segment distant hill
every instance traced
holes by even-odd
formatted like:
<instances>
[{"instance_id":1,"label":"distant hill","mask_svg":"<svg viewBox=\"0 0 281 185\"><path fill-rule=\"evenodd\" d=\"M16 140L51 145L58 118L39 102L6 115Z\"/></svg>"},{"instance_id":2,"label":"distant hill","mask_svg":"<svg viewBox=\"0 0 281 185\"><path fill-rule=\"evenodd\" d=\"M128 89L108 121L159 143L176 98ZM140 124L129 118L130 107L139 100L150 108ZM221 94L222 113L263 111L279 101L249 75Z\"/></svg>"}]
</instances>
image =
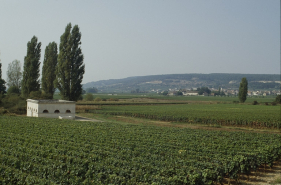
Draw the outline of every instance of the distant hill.
<instances>
[{"instance_id":1,"label":"distant hill","mask_svg":"<svg viewBox=\"0 0 281 185\"><path fill-rule=\"evenodd\" d=\"M143 92L159 91L173 89L187 89L201 87L206 86L210 88L218 88L220 87L224 89L238 89L240 81L243 77L247 77L249 90L280 90L280 74L249 74L215 73L211 74L174 74L160 75L140 76L130 77L122 79L103 80L95 82L90 82L83 85L84 89L95 87L100 91L98 92L104 92L108 93L113 92L122 92L127 93L133 91L137 89Z\"/></svg>"}]
</instances>

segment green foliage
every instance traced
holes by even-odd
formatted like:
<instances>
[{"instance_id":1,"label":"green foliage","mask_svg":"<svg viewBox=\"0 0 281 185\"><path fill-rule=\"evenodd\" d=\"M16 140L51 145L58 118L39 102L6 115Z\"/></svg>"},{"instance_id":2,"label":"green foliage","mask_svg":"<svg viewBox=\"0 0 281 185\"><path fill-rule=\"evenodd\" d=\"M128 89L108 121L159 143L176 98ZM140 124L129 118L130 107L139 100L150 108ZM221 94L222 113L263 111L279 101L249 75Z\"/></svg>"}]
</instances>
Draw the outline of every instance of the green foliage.
<instances>
[{"instance_id":1,"label":"green foliage","mask_svg":"<svg viewBox=\"0 0 281 185\"><path fill-rule=\"evenodd\" d=\"M39 89L39 91L34 91L30 92L29 97L31 99L44 99L41 97L42 93Z\"/></svg>"},{"instance_id":2,"label":"green foliage","mask_svg":"<svg viewBox=\"0 0 281 185\"><path fill-rule=\"evenodd\" d=\"M215 91L214 94L216 96L225 96L225 94L222 90L221 92L221 88L219 86L219 91Z\"/></svg>"},{"instance_id":3,"label":"green foliage","mask_svg":"<svg viewBox=\"0 0 281 185\"><path fill-rule=\"evenodd\" d=\"M41 90L41 94L40 99L53 99L53 94L44 92L45 91L42 92Z\"/></svg>"},{"instance_id":4,"label":"green foliage","mask_svg":"<svg viewBox=\"0 0 281 185\"><path fill-rule=\"evenodd\" d=\"M57 64L57 56L58 58L57 49L57 44L54 42L53 42L46 46L44 59L42 71L42 89L45 93L49 95L50 99L52 99L55 91L55 88L54 83L56 78L56 74L55 72ZM50 96L51 94L51 98Z\"/></svg>"},{"instance_id":5,"label":"green foliage","mask_svg":"<svg viewBox=\"0 0 281 185\"><path fill-rule=\"evenodd\" d=\"M22 75L21 68L21 64L19 60L15 60L11 63L9 63L7 73L7 86L12 87L10 86L14 86L18 88L19 90L21 86Z\"/></svg>"},{"instance_id":6,"label":"green foliage","mask_svg":"<svg viewBox=\"0 0 281 185\"><path fill-rule=\"evenodd\" d=\"M4 80L0 78L0 96L1 96L6 93L6 89L5 82L6 84L5 80Z\"/></svg>"},{"instance_id":7,"label":"green foliage","mask_svg":"<svg viewBox=\"0 0 281 185\"><path fill-rule=\"evenodd\" d=\"M253 101L252 105L258 105L259 104L256 100L254 101Z\"/></svg>"},{"instance_id":8,"label":"green foliage","mask_svg":"<svg viewBox=\"0 0 281 185\"><path fill-rule=\"evenodd\" d=\"M272 102L271 105L274 106L278 104L276 102Z\"/></svg>"},{"instance_id":9,"label":"green foliage","mask_svg":"<svg viewBox=\"0 0 281 185\"><path fill-rule=\"evenodd\" d=\"M265 164L271 167L274 161L278 160L281 150L280 135L243 132L214 131L197 129L185 129L154 126L124 125L113 123L99 123L87 122L81 123L76 121L2 116L0 124L0 143L1 147L0 160L0 184L58 184L62 182L66 184L174 184L221 184L225 177L238 180L238 175L242 173L247 174L258 169L261 164Z\"/></svg>"},{"instance_id":10,"label":"green foliage","mask_svg":"<svg viewBox=\"0 0 281 185\"><path fill-rule=\"evenodd\" d=\"M95 102L99 102L103 100L99 97L98 97L94 99Z\"/></svg>"},{"instance_id":11,"label":"green foliage","mask_svg":"<svg viewBox=\"0 0 281 185\"><path fill-rule=\"evenodd\" d=\"M78 99L78 100L82 101L83 99L83 95L81 94Z\"/></svg>"},{"instance_id":12,"label":"green foliage","mask_svg":"<svg viewBox=\"0 0 281 185\"><path fill-rule=\"evenodd\" d=\"M85 100L88 101L93 101L94 97L92 93L87 93L85 96Z\"/></svg>"},{"instance_id":13,"label":"green foliage","mask_svg":"<svg viewBox=\"0 0 281 185\"><path fill-rule=\"evenodd\" d=\"M175 94L178 96L182 96L184 94L180 91L179 91Z\"/></svg>"},{"instance_id":14,"label":"green foliage","mask_svg":"<svg viewBox=\"0 0 281 185\"><path fill-rule=\"evenodd\" d=\"M1 70L2 65L0 62L0 98L2 98L2 97L6 92L6 88L5 83L6 83L4 79L2 79L2 68Z\"/></svg>"},{"instance_id":15,"label":"green foliage","mask_svg":"<svg viewBox=\"0 0 281 185\"><path fill-rule=\"evenodd\" d=\"M16 86L10 86L8 90L7 91L8 96L9 95L14 94L18 94L19 96L20 92L20 89Z\"/></svg>"},{"instance_id":16,"label":"green foliage","mask_svg":"<svg viewBox=\"0 0 281 185\"><path fill-rule=\"evenodd\" d=\"M168 91L165 91L161 94L165 96L168 95Z\"/></svg>"},{"instance_id":17,"label":"green foliage","mask_svg":"<svg viewBox=\"0 0 281 185\"><path fill-rule=\"evenodd\" d=\"M80 45L81 45L81 35L78 25L75 25L71 31L72 26L71 26L70 22L66 27L63 35L61 36L60 41L58 60L56 71L56 80L55 82L56 86L60 91L62 98L66 100L77 101L79 97L82 93L82 84L81 84L85 70L85 66L83 63L83 59L84 59Z\"/></svg>"},{"instance_id":18,"label":"green foliage","mask_svg":"<svg viewBox=\"0 0 281 185\"><path fill-rule=\"evenodd\" d=\"M27 47L27 54L24 59L24 67L22 83L21 92L23 97L27 97L32 91L38 91L40 87L40 82L39 78L40 74L40 68L39 70L40 65L41 49L41 42L37 43L38 38L34 35L30 42L28 42Z\"/></svg>"},{"instance_id":19,"label":"green foliage","mask_svg":"<svg viewBox=\"0 0 281 185\"><path fill-rule=\"evenodd\" d=\"M0 79L2 79L2 63L0 63ZM1 61L1 60L0 59L0 61Z\"/></svg>"},{"instance_id":20,"label":"green foliage","mask_svg":"<svg viewBox=\"0 0 281 185\"><path fill-rule=\"evenodd\" d=\"M53 95L52 94L48 94L44 92L43 93L40 89L39 91L33 91L29 94L28 98L33 99L53 99Z\"/></svg>"},{"instance_id":21,"label":"green foliage","mask_svg":"<svg viewBox=\"0 0 281 185\"><path fill-rule=\"evenodd\" d=\"M6 114L8 110L9 113L23 114L26 114L26 99L18 95L20 94L15 94L11 93L6 96L2 100L1 106L3 106L6 111L7 109Z\"/></svg>"},{"instance_id":22,"label":"green foliage","mask_svg":"<svg viewBox=\"0 0 281 185\"><path fill-rule=\"evenodd\" d=\"M277 95L276 99L275 100L276 103L281 104L281 95Z\"/></svg>"},{"instance_id":23,"label":"green foliage","mask_svg":"<svg viewBox=\"0 0 281 185\"><path fill-rule=\"evenodd\" d=\"M246 77L242 78L239 88L239 100L242 104L243 103L245 102L247 98L248 86L248 82L246 78L244 78Z\"/></svg>"},{"instance_id":24,"label":"green foliage","mask_svg":"<svg viewBox=\"0 0 281 185\"><path fill-rule=\"evenodd\" d=\"M212 92L211 91L208 87L200 87L202 88L197 88L198 94L201 95L204 93L207 93L208 95Z\"/></svg>"}]
</instances>

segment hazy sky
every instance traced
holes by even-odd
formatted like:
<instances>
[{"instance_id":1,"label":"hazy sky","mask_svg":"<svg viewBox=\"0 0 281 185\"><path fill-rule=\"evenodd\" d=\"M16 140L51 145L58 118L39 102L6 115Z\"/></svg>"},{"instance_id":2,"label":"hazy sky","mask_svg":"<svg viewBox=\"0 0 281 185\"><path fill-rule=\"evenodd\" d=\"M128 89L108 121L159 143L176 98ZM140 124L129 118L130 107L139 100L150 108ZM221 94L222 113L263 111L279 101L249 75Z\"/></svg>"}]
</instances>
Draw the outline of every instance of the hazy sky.
<instances>
[{"instance_id":1,"label":"hazy sky","mask_svg":"<svg viewBox=\"0 0 281 185\"><path fill-rule=\"evenodd\" d=\"M239 73L262 74L280 74L280 0L274 0L134 0L51 0L0 0L0 47L3 78L6 79L6 72L9 63L18 58L23 66L27 50L27 43L35 35L42 44L41 49L41 70L43 65L45 47L54 40L58 45L67 24L78 25L82 34L82 51L84 55L85 71L83 83L100 80L124 78L131 76L140 76L162 74L197 73Z\"/></svg>"}]
</instances>

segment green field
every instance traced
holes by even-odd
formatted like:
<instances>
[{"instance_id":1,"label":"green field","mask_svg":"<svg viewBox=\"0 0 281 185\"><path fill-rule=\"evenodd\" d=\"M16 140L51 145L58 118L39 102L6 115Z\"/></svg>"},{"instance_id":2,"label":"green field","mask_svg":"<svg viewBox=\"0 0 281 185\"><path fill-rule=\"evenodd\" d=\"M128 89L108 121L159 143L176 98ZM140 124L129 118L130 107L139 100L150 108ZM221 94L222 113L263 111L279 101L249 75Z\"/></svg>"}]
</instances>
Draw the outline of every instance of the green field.
<instances>
[{"instance_id":1,"label":"green field","mask_svg":"<svg viewBox=\"0 0 281 185\"><path fill-rule=\"evenodd\" d=\"M251 105L237 104L179 104L175 105L171 104L172 105L146 105L142 106L140 105L114 106L110 106L104 105L101 110L96 110L91 112L97 113L115 115L120 115L134 117L145 118L164 121L168 121L189 123L210 124L228 125L239 126L244 126L260 128L270 128L277 129L281 128L280 113L280 106Z\"/></svg>"},{"instance_id":2,"label":"green field","mask_svg":"<svg viewBox=\"0 0 281 185\"><path fill-rule=\"evenodd\" d=\"M211 184L215 182L222 182L225 177L237 179L239 173L248 174L262 164L272 165L274 161L281 157L281 136L276 134L268 134L237 132L215 131L174 128L111 123L109 122L99 123L37 118L12 117L0 116L0 183L5 184L121 184Z\"/></svg>"},{"instance_id":3,"label":"green field","mask_svg":"<svg viewBox=\"0 0 281 185\"><path fill-rule=\"evenodd\" d=\"M155 94L157 93L151 94L138 94L120 93L116 95L100 94L94 94L94 98L98 97L107 100L111 98L115 98L121 100L126 100L136 98L146 98L155 99L155 101L160 100L169 100L178 102L179 101L209 101L224 102L231 103L234 101L239 101L238 96L225 96L221 97L215 96L217 97L211 96L166 96ZM267 96L265 97L261 96L257 96L255 97L247 97L247 99L245 103L251 103L254 101L256 101L260 103L264 103L266 102L270 103L274 101L276 97L277 96ZM53 99L58 99L61 97L57 94L55 94ZM104 102L98 102L101 103L106 103Z\"/></svg>"}]
</instances>

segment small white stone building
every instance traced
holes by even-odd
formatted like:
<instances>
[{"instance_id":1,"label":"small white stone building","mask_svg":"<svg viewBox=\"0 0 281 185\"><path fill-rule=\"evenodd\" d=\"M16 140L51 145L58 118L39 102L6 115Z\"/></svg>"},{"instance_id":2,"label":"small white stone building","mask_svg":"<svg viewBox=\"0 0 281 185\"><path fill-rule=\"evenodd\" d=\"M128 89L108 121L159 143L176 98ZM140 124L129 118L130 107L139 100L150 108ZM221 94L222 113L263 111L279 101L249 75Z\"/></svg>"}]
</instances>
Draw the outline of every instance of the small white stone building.
<instances>
[{"instance_id":1,"label":"small white stone building","mask_svg":"<svg viewBox=\"0 0 281 185\"><path fill-rule=\"evenodd\" d=\"M41 117L67 119L75 119L75 101L57 100L39 100L27 99L27 116L32 117Z\"/></svg>"}]
</instances>

